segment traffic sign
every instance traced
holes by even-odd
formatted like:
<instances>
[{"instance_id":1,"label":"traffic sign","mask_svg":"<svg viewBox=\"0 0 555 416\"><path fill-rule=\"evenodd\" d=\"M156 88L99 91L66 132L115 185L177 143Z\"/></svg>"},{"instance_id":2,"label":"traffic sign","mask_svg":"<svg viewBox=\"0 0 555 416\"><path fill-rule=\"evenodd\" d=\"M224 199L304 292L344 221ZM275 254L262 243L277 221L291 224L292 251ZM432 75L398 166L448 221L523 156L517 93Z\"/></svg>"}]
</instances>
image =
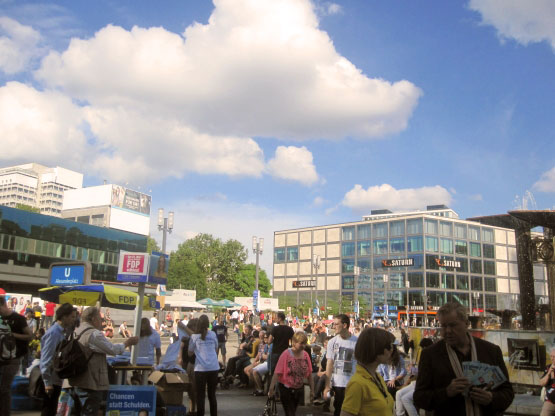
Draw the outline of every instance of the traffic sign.
<instances>
[{"instance_id":1,"label":"traffic sign","mask_svg":"<svg viewBox=\"0 0 555 416\"><path fill-rule=\"evenodd\" d=\"M52 263L49 272L49 278L48 282L49 286L68 286L88 284L90 283L91 275L91 266L90 262L62 262L58 263Z\"/></svg>"}]
</instances>

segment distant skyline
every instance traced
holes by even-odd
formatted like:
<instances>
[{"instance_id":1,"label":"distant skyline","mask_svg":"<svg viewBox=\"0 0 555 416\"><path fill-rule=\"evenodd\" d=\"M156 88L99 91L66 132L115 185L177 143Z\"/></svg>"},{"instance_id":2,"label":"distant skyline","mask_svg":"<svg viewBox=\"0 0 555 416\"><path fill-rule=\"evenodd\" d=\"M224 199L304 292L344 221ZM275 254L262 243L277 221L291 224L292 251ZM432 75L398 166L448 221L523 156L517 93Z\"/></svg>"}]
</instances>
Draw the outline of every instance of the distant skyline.
<instances>
[{"instance_id":1,"label":"distant skyline","mask_svg":"<svg viewBox=\"0 0 555 416\"><path fill-rule=\"evenodd\" d=\"M151 235L161 243L156 217L159 206L175 212L175 228L168 240L168 248L175 251L177 244L203 231L225 240L234 237L249 249L249 261L254 261L250 242L253 235L266 238L261 264L271 277L273 231L355 221L374 209L424 210L427 205L446 204L464 218L502 213L520 206L542 209L555 208L555 2L548 0L471 0L407 2L296 0L169 0L161 4L145 1L51 2L0 0L0 135L3 145L0 160L2 166L31 162L61 166L84 173L86 186L102 184L104 180L152 194Z\"/></svg>"}]
</instances>

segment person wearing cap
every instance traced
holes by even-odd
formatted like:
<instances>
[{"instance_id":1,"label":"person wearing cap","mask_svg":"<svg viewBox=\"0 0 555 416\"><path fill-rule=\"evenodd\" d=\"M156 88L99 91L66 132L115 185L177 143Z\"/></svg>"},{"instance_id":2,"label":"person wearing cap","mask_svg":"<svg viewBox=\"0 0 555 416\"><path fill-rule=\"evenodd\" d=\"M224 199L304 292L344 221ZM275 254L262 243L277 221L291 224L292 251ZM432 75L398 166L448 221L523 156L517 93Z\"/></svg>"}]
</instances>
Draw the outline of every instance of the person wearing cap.
<instances>
[{"instance_id":1,"label":"person wearing cap","mask_svg":"<svg viewBox=\"0 0 555 416\"><path fill-rule=\"evenodd\" d=\"M386 383L389 392L394 399L395 399L396 392L403 383L404 378L407 374L405 366L405 362L398 349L400 342L396 339L393 344L394 348L392 353L390 362L381 364L378 366L377 371L382 377Z\"/></svg>"},{"instance_id":2,"label":"person wearing cap","mask_svg":"<svg viewBox=\"0 0 555 416\"><path fill-rule=\"evenodd\" d=\"M57 348L67 334L73 330L77 316L77 311L70 303L64 303L56 310L55 315L56 322L49 328L41 339L40 369L45 388L45 397L43 398L41 416L56 416L58 400L62 386L62 381L53 370L53 366Z\"/></svg>"}]
</instances>

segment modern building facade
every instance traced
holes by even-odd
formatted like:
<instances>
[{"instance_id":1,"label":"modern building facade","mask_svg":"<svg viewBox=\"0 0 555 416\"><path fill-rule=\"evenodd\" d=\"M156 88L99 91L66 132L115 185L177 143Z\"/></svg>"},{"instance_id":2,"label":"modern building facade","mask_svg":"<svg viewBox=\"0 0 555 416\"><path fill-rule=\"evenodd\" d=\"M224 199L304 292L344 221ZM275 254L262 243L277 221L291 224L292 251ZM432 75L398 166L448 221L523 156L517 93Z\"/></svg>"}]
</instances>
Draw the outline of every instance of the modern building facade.
<instances>
[{"instance_id":1,"label":"modern building facade","mask_svg":"<svg viewBox=\"0 0 555 416\"><path fill-rule=\"evenodd\" d=\"M273 294L287 305L303 303L326 308L334 303L340 303L344 310L354 310L349 304L358 298L362 314L369 309L379 316L386 310L390 319L396 319L409 306L409 313L433 311L448 301L457 301L468 307L471 313L483 313L484 309L517 310L519 302L519 287L515 235L513 230L483 225L475 222L460 219L454 211L444 206L429 206L427 211L395 213L386 210L376 211L357 222L279 231L274 232ZM547 290L546 273L543 265L534 266L535 292L538 303L546 302Z\"/></svg>"},{"instance_id":2,"label":"modern building facade","mask_svg":"<svg viewBox=\"0 0 555 416\"><path fill-rule=\"evenodd\" d=\"M142 252L147 251L147 238L143 235L85 224L8 207L0 206L0 286L9 292L26 293L35 293L38 288L46 286L50 263L72 260L79 261L90 261L92 266L92 280L107 282L115 282L117 278L118 263L120 250Z\"/></svg>"},{"instance_id":3,"label":"modern building facade","mask_svg":"<svg viewBox=\"0 0 555 416\"><path fill-rule=\"evenodd\" d=\"M0 169L0 205L15 207L19 204L23 204L39 209L41 213L56 216L61 216L64 194L65 190L81 188L83 181L83 174L60 167L51 168L35 163L30 163Z\"/></svg>"}]
</instances>

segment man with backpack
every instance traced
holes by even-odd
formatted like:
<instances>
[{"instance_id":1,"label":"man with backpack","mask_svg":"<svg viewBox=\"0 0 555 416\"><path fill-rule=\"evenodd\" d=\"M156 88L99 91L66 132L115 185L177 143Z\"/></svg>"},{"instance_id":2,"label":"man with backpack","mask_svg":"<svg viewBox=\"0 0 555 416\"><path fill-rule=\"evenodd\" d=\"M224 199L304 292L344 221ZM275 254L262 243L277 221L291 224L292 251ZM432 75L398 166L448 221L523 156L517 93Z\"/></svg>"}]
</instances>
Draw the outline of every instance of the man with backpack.
<instances>
[{"instance_id":1,"label":"man with backpack","mask_svg":"<svg viewBox=\"0 0 555 416\"><path fill-rule=\"evenodd\" d=\"M74 387L74 391L81 405L81 416L97 416L99 408L107 393L109 385L106 355L115 355L122 354L126 347L129 347L138 343L139 338L135 336L126 339L124 343L120 344L112 344L104 335L102 331L102 319L99 309L95 307L89 307L82 312L81 319L81 325L75 330L79 345L86 357L87 367L85 371L68 378L70 386Z\"/></svg>"},{"instance_id":2,"label":"man with backpack","mask_svg":"<svg viewBox=\"0 0 555 416\"><path fill-rule=\"evenodd\" d=\"M28 326L25 318L9 308L7 304L4 296L0 296L0 415L5 416L9 416L11 411L11 387L13 380L19 369L21 362L21 357L26 356L29 341L33 340L33 334Z\"/></svg>"},{"instance_id":3,"label":"man with backpack","mask_svg":"<svg viewBox=\"0 0 555 416\"><path fill-rule=\"evenodd\" d=\"M44 384L45 392L45 397L43 397L41 416L55 416L57 409L58 399L61 392L62 384L62 380L53 369L57 348L62 341L74 328L75 322L77 318L77 311L70 303L65 303L56 310L55 314L56 322L50 327L41 340L40 370Z\"/></svg>"}]
</instances>

